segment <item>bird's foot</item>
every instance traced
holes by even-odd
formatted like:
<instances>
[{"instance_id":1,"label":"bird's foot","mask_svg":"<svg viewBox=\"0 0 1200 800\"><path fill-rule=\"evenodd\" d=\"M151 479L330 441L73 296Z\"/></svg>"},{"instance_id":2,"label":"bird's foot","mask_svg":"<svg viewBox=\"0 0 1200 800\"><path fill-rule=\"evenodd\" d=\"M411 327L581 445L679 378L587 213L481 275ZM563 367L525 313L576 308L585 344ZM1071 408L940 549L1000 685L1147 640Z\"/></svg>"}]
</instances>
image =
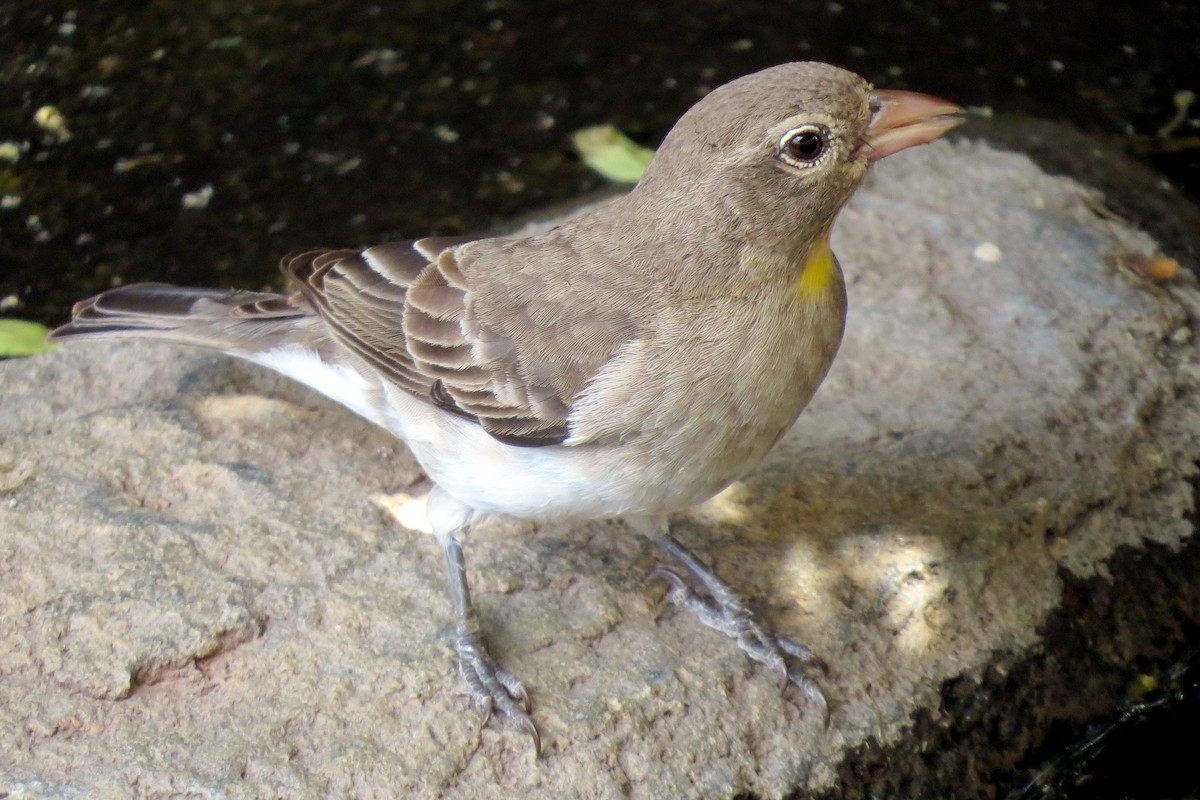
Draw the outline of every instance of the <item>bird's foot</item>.
<instances>
[{"instance_id":1,"label":"bird's foot","mask_svg":"<svg viewBox=\"0 0 1200 800\"><path fill-rule=\"evenodd\" d=\"M740 649L753 660L776 672L779 677L780 690L785 691L789 685L795 685L820 712L827 728L829 723L829 711L828 704L818 684L799 669L789 665L789 656L800 668L814 669L828 675L828 666L808 648L785 637L770 633L755 618L753 614L726 584L709 571L702 577L712 599L705 599L689 586L678 572L665 568L656 568L650 575L667 580L671 584L670 598L672 602L691 611L703 624L734 639Z\"/></svg>"},{"instance_id":2,"label":"bird's foot","mask_svg":"<svg viewBox=\"0 0 1200 800\"><path fill-rule=\"evenodd\" d=\"M461 634L457 637L456 644L460 672L469 689L473 701L483 715L482 725L486 725L494 716L523 730L531 736L535 750L535 757L540 756L541 746L540 734L529 713L530 705L528 694L520 680L498 666L475 634Z\"/></svg>"}]
</instances>

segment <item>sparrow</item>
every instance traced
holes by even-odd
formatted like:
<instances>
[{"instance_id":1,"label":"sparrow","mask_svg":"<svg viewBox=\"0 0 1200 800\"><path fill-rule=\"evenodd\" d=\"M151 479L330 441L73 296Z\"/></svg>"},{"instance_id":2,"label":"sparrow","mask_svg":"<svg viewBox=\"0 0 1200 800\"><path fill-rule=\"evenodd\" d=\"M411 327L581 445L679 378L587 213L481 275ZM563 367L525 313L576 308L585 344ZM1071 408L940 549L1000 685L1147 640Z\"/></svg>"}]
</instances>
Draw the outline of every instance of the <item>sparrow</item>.
<instances>
[{"instance_id":1,"label":"sparrow","mask_svg":"<svg viewBox=\"0 0 1200 800\"><path fill-rule=\"evenodd\" d=\"M309 249L281 260L290 291L274 293L137 284L116 288L75 304L71 321L54 331L51 339L145 338L218 350L284 374L322 393L403 440L431 480L427 519L445 556L455 623L455 645L460 672L485 721L500 717L530 733L536 753L542 747L525 686L489 653L468 589L462 543L470 528L489 515L506 515L538 523L618 518L659 544L680 567L653 571L670 584L669 597L779 676L782 689L794 684L828 721L828 705L812 673L825 666L807 647L767 630L733 589L669 532L669 515L706 500L754 468L803 411L831 366L843 335L847 302L843 276L829 243L834 220L876 160L937 139L962 121L959 105L907 91L876 90L859 75L818 62L779 64L713 90L680 118L632 191L530 238L426 238L355 249Z\"/></svg>"}]
</instances>

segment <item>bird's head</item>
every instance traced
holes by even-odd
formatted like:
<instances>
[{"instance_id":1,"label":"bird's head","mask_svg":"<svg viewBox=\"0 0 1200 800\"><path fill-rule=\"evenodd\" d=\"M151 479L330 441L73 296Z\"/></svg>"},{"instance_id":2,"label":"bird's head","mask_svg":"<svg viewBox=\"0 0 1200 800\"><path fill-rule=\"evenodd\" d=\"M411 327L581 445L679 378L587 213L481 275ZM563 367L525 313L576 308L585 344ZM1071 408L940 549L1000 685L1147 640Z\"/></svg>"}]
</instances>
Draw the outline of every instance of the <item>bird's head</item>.
<instances>
[{"instance_id":1,"label":"bird's head","mask_svg":"<svg viewBox=\"0 0 1200 800\"><path fill-rule=\"evenodd\" d=\"M805 248L827 234L837 213L859 186L870 164L900 150L934 141L962 121L959 105L912 92L877 90L855 73L815 61L783 64L743 77L716 89L689 110L672 129L646 173L639 190L664 203L675 202L683 214L701 204L714 207L737 238L779 249Z\"/></svg>"}]
</instances>

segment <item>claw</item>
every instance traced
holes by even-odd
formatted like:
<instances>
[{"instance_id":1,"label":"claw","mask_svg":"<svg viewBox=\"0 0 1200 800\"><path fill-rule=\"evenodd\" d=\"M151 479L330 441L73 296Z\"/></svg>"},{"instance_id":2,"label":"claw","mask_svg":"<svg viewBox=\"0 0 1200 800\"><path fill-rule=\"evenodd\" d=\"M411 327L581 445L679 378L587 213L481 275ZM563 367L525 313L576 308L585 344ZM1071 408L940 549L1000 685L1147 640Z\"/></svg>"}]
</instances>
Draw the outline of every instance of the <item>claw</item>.
<instances>
[{"instance_id":1,"label":"claw","mask_svg":"<svg viewBox=\"0 0 1200 800\"><path fill-rule=\"evenodd\" d=\"M652 569L651 576L667 580L671 585L670 599L676 604L690 610L704 624L734 639L740 648L754 661L777 673L780 692L785 692L790 684L795 684L803 693L808 701L820 711L825 728L830 724L830 710L825 697L815 682L802 673L789 670L788 657L806 668L814 668L828 676L828 666L808 648L785 637L774 635L762 627L732 589L699 559L668 534L659 536L659 542L707 592L703 597L687 583L679 573L664 567Z\"/></svg>"},{"instance_id":2,"label":"claw","mask_svg":"<svg viewBox=\"0 0 1200 800\"><path fill-rule=\"evenodd\" d=\"M534 746L535 759L540 757L542 747L541 742L540 734L534 722L529 717L525 717L518 720L518 725L532 737Z\"/></svg>"},{"instance_id":3,"label":"claw","mask_svg":"<svg viewBox=\"0 0 1200 800\"><path fill-rule=\"evenodd\" d=\"M781 662L777 667L777 671L780 675L779 690L781 694L786 691L791 680L791 676L785 662Z\"/></svg>"},{"instance_id":4,"label":"claw","mask_svg":"<svg viewBox=\"0 0 1200 800\"><path fill-rule=\"evenodd\" d=\"M829 728L831 712L827 701L820 689L815 683L803 676L793 676L792 681L800 688L807 700L819 710L822 716L824 730Z\"/></svg>"},{"instance_id":5,"label":"claw","mask_svg":"<svg viewBox=\"0 0 1200 800\"><path fill-rule=\"evenodd\" d=\"M530 700L527 692L520 680L511 674L501 669L497 668L495 671L495 677L504 687L510 695L520 700L524 710L527 714L531 709Z\"/></svg>"},{"instance_id":6,"label":"claw","mask_svg":"<svg viewBox=\"0 0 1200 800\"><path fill-rule=\"evenodd\" d=\"M650 578L662 578L666 580L671 584L673 592L686 592L691 591L678 573L668 568L662 567L658 567L653 569L650 573Z\"/></svg>"},{"instance_id":7,"label":"claw","mask_svg":"<svg viewBox=\"0 0 1200 800\"><path fill-rule=\"evenodd\" d=\"M481 718L480 731L484 728L493 717L494 709L494 700L489 696L477 702L480 708Z\"/></svg>"},{"instance_id":8,"label":"claw","mask_svg":"<svg viewBox=\"0 0 1200 800\"><path fill-rule=\"evenodd\" d=\"M531 705L528 693L520 680L495 664L477 638L472 635L464 635L457 642L459 668L473 700L481 713L481 731L495 716L506 722L513 722L533 737L536 758L541 752L541 737L529 714Z\"/></svg>"}]
</instances>

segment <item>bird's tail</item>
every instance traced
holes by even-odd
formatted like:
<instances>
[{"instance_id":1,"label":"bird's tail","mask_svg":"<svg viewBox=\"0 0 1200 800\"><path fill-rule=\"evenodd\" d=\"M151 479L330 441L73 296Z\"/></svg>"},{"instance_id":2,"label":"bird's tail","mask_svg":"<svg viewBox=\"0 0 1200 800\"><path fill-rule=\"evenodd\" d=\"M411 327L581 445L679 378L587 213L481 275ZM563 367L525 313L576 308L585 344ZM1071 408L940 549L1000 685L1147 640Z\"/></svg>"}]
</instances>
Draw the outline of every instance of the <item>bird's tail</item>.
<instances>
[{"instance_id":1,"label":"bird's tail","mask_svg":"<svg viewBox=\"0 0 1200 800\"><path fill-rule=\"evenodd\" d=\"M256 292L187 288L155 283L142 283L113 289L74 304L71 321L51 332L49 340L112 338L146 338L218 349L245 357L302 336L315 316L307 302L297 296Z\"/></svg>"}]
</instances>

